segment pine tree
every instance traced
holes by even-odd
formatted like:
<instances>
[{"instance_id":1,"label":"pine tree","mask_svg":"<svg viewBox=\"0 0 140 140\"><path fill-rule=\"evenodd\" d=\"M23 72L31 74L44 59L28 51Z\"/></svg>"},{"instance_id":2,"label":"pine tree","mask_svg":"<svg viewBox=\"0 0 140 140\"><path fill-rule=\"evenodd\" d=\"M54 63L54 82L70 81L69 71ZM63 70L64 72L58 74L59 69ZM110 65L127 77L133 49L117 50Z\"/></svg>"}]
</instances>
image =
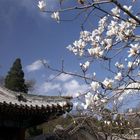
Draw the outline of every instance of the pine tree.
<instances>
[{"instance_id":1,"label":"pine tree","mask_svg":"<svg viewBox=\"0 0 140 140\"><path fill-rule=\"evenodd\" d=\"M23 72L20 58L17 58L13 64L13 65L7 75L5 79L5 87L11 90L18 92L22 92L27 93L28 91L28 89L25 83L24 76L24 72Z\"/></svg>"}]
</instances>

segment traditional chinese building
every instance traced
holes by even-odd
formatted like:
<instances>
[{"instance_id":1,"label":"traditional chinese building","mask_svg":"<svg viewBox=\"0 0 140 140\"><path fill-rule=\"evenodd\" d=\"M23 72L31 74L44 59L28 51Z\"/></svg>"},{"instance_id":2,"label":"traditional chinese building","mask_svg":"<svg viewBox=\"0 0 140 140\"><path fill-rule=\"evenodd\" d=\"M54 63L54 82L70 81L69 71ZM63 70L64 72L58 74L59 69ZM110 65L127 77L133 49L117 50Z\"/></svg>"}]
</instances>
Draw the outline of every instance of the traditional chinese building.
<instances>
[{"instance_id":1,"label":"traditional chinese building","mask_svg":"<svg viewBox=\"0 0 140 140\"><path fill-rule=\"evenodd\" d=\"M70 101L71 97L53 96L40 96L27 94L14 92L1 87L0 88L0 140L24 140L24 137L26 128L37 125L55 118L65 113L65 112L69 112L72 108L72 104Z\"/></svg>"}]
</instances>

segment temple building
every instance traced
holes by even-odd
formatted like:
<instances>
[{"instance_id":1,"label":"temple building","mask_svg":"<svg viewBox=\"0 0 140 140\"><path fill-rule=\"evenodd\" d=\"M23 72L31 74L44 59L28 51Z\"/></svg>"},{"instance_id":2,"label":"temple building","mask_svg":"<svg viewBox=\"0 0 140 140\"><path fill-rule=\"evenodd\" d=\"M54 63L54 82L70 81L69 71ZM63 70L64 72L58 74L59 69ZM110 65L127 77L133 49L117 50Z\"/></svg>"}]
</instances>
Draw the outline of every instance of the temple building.
<instances>
[{"instance_id":1,"label":"temple building","mask_svg":"<svg viewBox=\"0 0 140 140\"><path fill-rule=\"evenodd\" d=\"M70 111L72 108L72 104L70 101L71 97L63 96L46 96L34 95L22 93L14 92L2 87L0 87L0 140L24 140L25 134L25 130L30 127L33 126L43 123L55 118L65 113Z\"/></svg>"}]
</instances>

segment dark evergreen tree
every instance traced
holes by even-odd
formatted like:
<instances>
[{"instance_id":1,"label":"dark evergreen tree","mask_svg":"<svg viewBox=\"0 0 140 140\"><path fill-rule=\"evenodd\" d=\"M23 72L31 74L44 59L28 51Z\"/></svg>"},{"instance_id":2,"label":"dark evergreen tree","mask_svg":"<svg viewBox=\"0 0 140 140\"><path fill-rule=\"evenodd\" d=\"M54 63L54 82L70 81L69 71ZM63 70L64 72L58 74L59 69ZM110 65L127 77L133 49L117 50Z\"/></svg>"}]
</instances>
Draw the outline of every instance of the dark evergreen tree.
<instances>
[{"instance_id":1,"label":"dark evergreen tree","mask_svg":"<svg viewBox=\"0 0 140 140\"><path fill-rule=\"evenodd\" d=\"M5 79L5 87L11 90L18 92L22 92L27 93L28 91L28 89L25 83L24 77L24 73L22 69L21 61L18 57L13 64L13 65L7 75Z\"/></svg>"}]
</instances>

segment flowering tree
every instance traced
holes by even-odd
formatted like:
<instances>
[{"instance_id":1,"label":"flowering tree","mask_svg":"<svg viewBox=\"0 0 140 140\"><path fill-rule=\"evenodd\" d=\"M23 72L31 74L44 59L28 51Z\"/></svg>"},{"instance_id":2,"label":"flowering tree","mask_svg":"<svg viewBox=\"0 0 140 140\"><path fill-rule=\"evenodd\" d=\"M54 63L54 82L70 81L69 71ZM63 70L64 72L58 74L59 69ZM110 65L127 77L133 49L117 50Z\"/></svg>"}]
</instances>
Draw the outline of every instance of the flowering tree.
<instances>
[{"instance_id":1,"label":"flowering tree","mask_svg":"<svg viewBox=\"0 0 140 140\"><path fill-rule=\"evenodd\" d=\"M140 88L139 79L140 73L139 69L140 61L140 43L139 45L140 38L138 30L139 30L140 24L139 10L137 10L137 5L139 2L135 0L130 0L126 1L120 0L74 0L75 6L63 7L63 3L65 3L65 0L60 0L60 7L55 11L47 11L47 1L41 0L38 4L39 9L43 12L51 13L51 18L55 19L58 23L64 21L63 17L60 16L62 12L69 11L78 13L73 19L78 19L80 14L87 13L84 17L82 22L81 31L78 39L71 44L66 47L71 52L77 57L82 58L82 63L79 65L83 74L78 74L64 71L62 63L62 69L59 70L45 64L46 67L59 73L69 74L84 79L89 88L87 92L79 95L78 99L82 98L82 102L79 108L83 110L87 110L84 112L89 115L95 116L99 119L102 120L105 125L111 126L112 125L125 127L126 123L125 121L117 121L117 117L120 112L119 108L126 101L126 97L132 94L138 93ZM95 15L98 20L98 24L96 28L92 28L87 30L84 25L88 20L94 17ZM103 69L102 70L107 72L101 77L103 78L98 78L98 75L91 68L95 65L102 65ZM106 112L112 119L105 117ZM108 113L104 110L108 108L110 110ZM126 124L129 125L129 122ZM76 11L79 10L79 12Z\"/></svg>"}]
</instances>

